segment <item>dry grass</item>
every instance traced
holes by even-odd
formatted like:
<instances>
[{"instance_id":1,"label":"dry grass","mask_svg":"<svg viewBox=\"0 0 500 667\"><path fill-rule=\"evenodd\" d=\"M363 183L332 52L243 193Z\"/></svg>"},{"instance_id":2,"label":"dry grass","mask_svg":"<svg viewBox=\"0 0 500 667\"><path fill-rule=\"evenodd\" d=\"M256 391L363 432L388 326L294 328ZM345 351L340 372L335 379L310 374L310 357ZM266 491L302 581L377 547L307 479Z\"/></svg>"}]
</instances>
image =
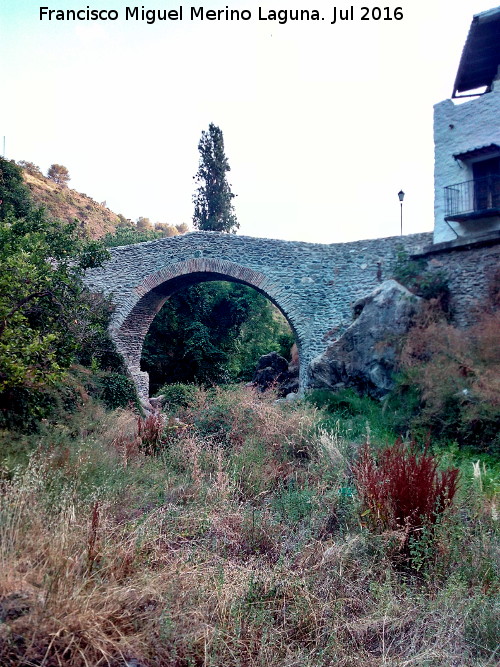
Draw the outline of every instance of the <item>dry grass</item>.
<instances>
[{"instance_id":1,"label":"dry grass","mask_svg":"<svg viewBox=\"0 0 500 667\"><path fill-rule=\"evenodd\" d=\"M461 547L461 560L472 559L468 570L461 570L450 555L447 574L437 581L432 572L402 575L391 568L392 535L373 535L360 528L356 498L339 493L350 484L353 447L334 433L312 433L313 413L300 406L291 408L242 390L208 401L200 395L200 409L191 408L189 427L170 439L162 456L149 456L138 447L124 456L121 443L136 438L135 417L121 410L79 436L68 438L64 457L42 443L27 467L3 477L0 500L0 659L1 667L129 665L148 667L238 667L258 665L276 667L482 666L495 665L494 575L492 571L494 523L447 525L446 541ZM215 437L208 415L225 404L224 437Z\"/></svg>"},{"instance_id":2,"label":"dry grass","mask_svg":"<svg viewBox=\"0 0 500 667\"><path fill-rule=\"evenodd\" d=\"M24 177L35 203L46 208L51 217L71 223L76 219L80 221L90 237L95 239L103 237L107 232L114 232L119 221L118 216L110 210L106 206L95 201L90 197L64 186L58 185L49 179L42 176L36 176L24 171Z\"/></svg>"}]
</instances>

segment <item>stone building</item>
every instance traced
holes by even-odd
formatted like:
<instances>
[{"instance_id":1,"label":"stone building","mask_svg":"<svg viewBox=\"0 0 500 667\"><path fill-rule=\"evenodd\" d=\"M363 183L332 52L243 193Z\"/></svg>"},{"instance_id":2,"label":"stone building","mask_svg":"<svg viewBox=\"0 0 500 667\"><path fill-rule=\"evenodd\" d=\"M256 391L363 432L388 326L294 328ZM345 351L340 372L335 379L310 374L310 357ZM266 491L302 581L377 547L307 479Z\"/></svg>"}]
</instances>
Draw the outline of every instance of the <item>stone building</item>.
<instances>
[{"instance_id":1,"label":"stone building","mask_svg":"<svg viewBox=\"0 0 500 667\"><path fill-rule=\"evenodd\" d=\"M496 238L500 231L500 7L474 15L461 58L451 98L434 106L435 175L435 214L434 243L450 242L454 245Z\"/></svg>"}]
</instances>

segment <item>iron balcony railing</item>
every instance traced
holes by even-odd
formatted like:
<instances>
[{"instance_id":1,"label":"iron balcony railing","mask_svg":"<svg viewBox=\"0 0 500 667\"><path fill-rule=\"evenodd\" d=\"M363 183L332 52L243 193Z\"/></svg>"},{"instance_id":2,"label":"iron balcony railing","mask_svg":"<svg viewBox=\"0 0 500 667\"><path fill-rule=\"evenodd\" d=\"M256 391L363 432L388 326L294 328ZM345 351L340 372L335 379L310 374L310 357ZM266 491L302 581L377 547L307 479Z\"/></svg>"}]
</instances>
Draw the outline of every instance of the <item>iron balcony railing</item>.
<instances>
[{"instance_id":1,"label":"iron balcony railing","mask_svg":"<svg viewBox=\"0 0 500 667\"><path fill-rule=\"evenodd\" d=\"M450 220L460 221L496 215L500 215L500 174L491 174L487 176L445 187L445 219Z\"/></svg>"}]
</instances>

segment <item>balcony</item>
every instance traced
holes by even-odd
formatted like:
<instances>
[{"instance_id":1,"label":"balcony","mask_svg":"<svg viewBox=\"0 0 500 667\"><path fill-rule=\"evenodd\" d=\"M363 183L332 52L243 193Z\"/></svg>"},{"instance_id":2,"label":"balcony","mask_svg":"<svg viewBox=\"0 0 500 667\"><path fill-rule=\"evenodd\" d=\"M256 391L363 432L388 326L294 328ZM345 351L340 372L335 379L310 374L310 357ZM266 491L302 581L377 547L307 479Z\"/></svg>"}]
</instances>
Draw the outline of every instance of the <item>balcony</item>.
<instances>
[{"instance_id":1,"label":"balcony","mask_svg":"<svg viewBox=\"0 0 500 667\"><path fill-rule=\"evenodd\" d=\"M449 221L464 222L494 216L500 216L500 174L489 174L487 176L445 187L445 220Z\"/></svg>"}]
</instances>

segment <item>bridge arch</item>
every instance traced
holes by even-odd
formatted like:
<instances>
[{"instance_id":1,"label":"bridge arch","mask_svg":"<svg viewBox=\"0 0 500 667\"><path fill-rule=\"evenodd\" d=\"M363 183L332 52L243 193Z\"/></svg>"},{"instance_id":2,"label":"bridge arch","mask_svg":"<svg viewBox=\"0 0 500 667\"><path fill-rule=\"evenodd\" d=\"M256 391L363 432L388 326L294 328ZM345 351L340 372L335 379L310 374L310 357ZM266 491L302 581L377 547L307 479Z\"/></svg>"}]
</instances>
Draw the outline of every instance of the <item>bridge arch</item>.
<instances>
[{"instance_id":1,"label":"bridge arch","mask_svg":"<svg viewBox=\"0 0 500 667\"><path fill-rule=\"evenodd\" d=\"M226 281L240 283L253 288L270 300L283 314L292 329L299 352L300 376L304 374L301 351L304 334L301 329L300 315L292 299L287 293L260 271L226 260L200 257L172 263L144 278L129 295L126 309L122 308L112 319L110 331L118 350L122 355L141 397L147 398L149 394L149 377L147 372L141 371L140 364L144 339L154 318L169 297L177 291L198 283L212 281Z\"/></svg>"}]
</instances>

